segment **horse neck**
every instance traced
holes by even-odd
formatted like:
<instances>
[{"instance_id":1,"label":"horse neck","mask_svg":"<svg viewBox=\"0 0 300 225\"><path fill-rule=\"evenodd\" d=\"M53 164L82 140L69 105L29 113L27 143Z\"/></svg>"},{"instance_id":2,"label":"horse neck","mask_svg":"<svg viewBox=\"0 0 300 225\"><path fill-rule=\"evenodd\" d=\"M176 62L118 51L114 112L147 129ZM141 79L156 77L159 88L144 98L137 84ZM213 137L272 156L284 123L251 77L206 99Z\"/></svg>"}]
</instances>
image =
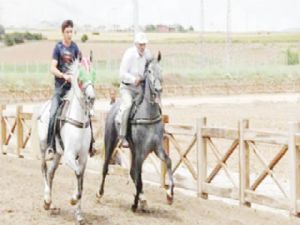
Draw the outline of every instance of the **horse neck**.
<instances>
[{"instance_id":1,"label":"horse neck","mask_svg":"<svg viewBox=\"0 0 300 225\"><path fill-rule=\"evenodd\" d=\"M84 122L88 120L88 115L86 107L82 107L83 105L85 106L82 100L83 97L80 89L78 87L78 89L72 85L72 87L70 91L70 95L69 97L70 103L68 111L67 116L68 117L75 120L80 122Z\"/></svg>"},{"instance_id":2,"label":"horse neck","mask_svg":"<svg viewBox=\"0 0 300 225\"><path fill-rule=\"evenodd\" d=\"M153 103L154 101L154 99L152 99L151 92L150 84L148 79L146 77L145 84L145 89L142 103L140 107L143 112L144 112L146 117L144 118L153 118L160 114L160 111L159 106L157 103Z\"/></svg>"}]
</instances>

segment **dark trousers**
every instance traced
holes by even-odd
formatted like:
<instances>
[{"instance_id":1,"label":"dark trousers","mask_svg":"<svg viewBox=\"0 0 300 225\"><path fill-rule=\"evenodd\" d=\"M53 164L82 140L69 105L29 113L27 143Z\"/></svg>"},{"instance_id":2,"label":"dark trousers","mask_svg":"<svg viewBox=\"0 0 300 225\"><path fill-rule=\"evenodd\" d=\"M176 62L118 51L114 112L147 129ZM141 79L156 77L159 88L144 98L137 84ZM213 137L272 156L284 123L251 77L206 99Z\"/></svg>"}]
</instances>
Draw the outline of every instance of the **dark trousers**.
<instances>
[{"instance_id":1,"label":"dark trousers","mask_svg":"<svg viewBox=\"0 0 300 225\"><path fill-rule=\"evenodd\" d=\"M57 111L62 102L63 97L66 95L67 90L61 87L56 87L55 90L54 96L52 97L52 101L50 111L50 117L48 129L47 144L55 150L55 135L54 128Z\"/></svg>"}]
</instances>

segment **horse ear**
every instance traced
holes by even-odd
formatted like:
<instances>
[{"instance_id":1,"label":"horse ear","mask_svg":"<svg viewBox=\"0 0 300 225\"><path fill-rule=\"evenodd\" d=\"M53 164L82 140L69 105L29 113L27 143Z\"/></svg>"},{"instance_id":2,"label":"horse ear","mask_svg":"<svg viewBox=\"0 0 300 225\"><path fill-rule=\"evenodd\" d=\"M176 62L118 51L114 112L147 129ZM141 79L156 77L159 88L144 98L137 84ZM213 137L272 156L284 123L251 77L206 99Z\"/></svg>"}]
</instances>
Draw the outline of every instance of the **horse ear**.
<instances>
[{"instance_id":1,"label":"horse ear","mask_svg":"<svg viewBox=\"0 0 300 225\"><path fill-rule=\"evenodd\" d=\"M82 52L80 50L78 56L80 62L82 59Z\"/></svg>"},{"instance_id":2,"label":"horse ear","mask_svg":"<svg viewBox=\"0 0 300 225\"><path fill-rule=\"evenodd\" d=\"M161 56L161 52L159 50L158 53L157 60L159 63L162 57Z\"/></svg>"},{"instance_id":3,"label":"horse ear","mask_svg":"<svg viewBox=\"0 0 300 225\"><path fill-rule=\"evenodd\" d=\"M90 50L90 62L94 61L93 60L93 52L94 51Z\"/></svg>"}]
</instances>

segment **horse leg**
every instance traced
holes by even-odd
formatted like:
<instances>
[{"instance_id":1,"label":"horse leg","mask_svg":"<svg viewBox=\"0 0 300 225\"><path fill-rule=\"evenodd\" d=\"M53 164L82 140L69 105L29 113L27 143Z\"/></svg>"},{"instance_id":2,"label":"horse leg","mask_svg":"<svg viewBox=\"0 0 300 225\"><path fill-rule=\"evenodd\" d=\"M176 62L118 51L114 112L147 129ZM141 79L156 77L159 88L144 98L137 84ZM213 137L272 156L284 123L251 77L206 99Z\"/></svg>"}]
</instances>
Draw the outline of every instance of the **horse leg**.
<instances>
[{"instance_id":1,"label":"horse leg","mask_svg":"<svg viewBox=\"0 0 300 225\"><path fill-rule=\"evenodd\" d=\"M48 170L47 165L45 159L45 154L43 154L42 159L42 171L44 175L45 182L44 199L44 208L45 210L49 210L51 206L52 202L52 187L54 175L57 168L58 168L61 157L61 155L59 154L54 154L54 157L51 163L51 165L49 169Z\"/></svg>"},{"instance_id":2,"label":"horse leg","mask_svg":"<svg viewBox=\"0 0 300 225\"><path fill-rule=\"evenodd\" d=\"M147 200L145 196L143 191L143 187L142 186L141 191L139 198L139 201L141 208L143 211L147 211L148 207ZM135 154L133 150L132 152L132 157L131 162L130 175L134 184L135 184L136 179L135 176Z\"/></svg>"},{"instance_id":3,"label":"horse leg","mask_svg":"<svg viewBox=\"0 0 300 225\"><path fill-rule=\"evenodd\" d=\"M106 176L108 172L109 163L113 153L114 149L115 143L109 143L109 144L106 148L105 156L105 160L103 165L102 176L102 180L99 191L96 193L96 197L99 201L101 199L104 193L104 188Z\"/></svg>"},{"instance_id":4,"label":"horse leg","mask_svg":"<svg viewBox=\"0 0 300 225\"><path fill-rule=\"evenodd\" d=\"M79 169L75 173L77 180L77 190L72 198L70 202L72 205L76 205L75 214L75 218L77 222L77 224L84 224L84 218L82 214L81 207L81 201L83 188L83 184L84 174L86 166L87 159L86 157L82 158L80 157L78 160L78 165Z\"/></svg>"},{"instance_id":5,"label":"horse leg","mask_svg":"<svg viewBox=\"0 0 300 225\"><path fill-rule=\"evenodd\" d=\"M76 170L75 173L77 180L77 187L70 201L71 206L72 205L76 205L79 200L81 199L83 187L83 176L85 171L87 159L83 160L82 159L78 159L78 165L79 169Z\"/></svg>"},{"instance_id":6,"label":"horse leg","mask_svg":"<svg viewBox=\"0 0 300 225\"><path fill-rule=\"evenodd\" d=\"M159 147L158 148L156 152L155 150L155 154L163 161L164 161L167 167L168 174L169 180L169 186L166 192L168 205L173 203L174 191L174 185L172 169L172 165L171 160L164 150L162 146L161 146Z\"/></svg>"},{"instance_id":7,"label":"horse leg","mask_svg":"<svg viewBox=\"0 0 300 225\"><path fill-rule=\"evenodd\" d=\"M51 202L50 193L50 189L48 184L47 171L47 165L45 157L45 151L42 151L41 154L41 159L42 163L41 166L42 174L44 178L44 186L45 184L44 191L44 208L45 210L49 210Z\"/></svg>"},{"instance_id":8,"label":"horse leg","mask_svg":"<svg viewBox=\"0 0 300 225\"><path fill-rule=\"evenodd\" d=\"M132 153L131 156L131 165L130 172L130 176L134 184L135 184L135 179L136 181L135 176L135 153L134 151L130 152Z\"/></svg>"},{"instance_id":9,"label":"horse leg","mask_svg":"<svg viewBox=\"0 0 300 225\"><path fill-rule=\"evenodd\" d=\"M143 157L140 157L136 156L135 159L135 178L136 194L134 200L134 204L132 206L132 211L135 212L136 212L140 198L140 194L141 194L143 189L142 176L141 177L142 169Z\"/></svg>"}]
</instances>

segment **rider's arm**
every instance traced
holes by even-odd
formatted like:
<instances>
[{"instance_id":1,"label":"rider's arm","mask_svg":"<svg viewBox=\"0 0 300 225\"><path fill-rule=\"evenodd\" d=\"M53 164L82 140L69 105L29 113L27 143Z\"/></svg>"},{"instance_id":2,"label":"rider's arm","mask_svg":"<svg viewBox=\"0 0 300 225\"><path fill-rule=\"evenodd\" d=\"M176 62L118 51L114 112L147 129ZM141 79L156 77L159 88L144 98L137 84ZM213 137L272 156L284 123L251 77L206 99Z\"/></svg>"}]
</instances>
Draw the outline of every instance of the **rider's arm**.
<instances>
[{"instance_id":1,"label":"rider's arm","mask_svg":"<svg viewBox=\"0 0 300 225\"><path fill-rule=\"evenodd\" d=\"M71 81L71 75L68 75L63 73L57 69L57 67L58 61L56 59L52 59L50 70L50 71L54 76L58 78L62 78L66 80L67 81Z\"/></svg>"},{"instance_id":2,"label":"rider's arm","mask_svg":"<svg viewBox=\"0 0 300 225\"><path fill-rule=\"evenodd\" d=\"M139 77L138 77L134 74L132 74L128 71L130 71L131 61L131 56L130 51L126 51L124 55L123 56L120 67L120 69L119 74L120 72L120 77L121 81L125 82L126 83L132 84L137 82L138 79L139 81Z\"/></svg>"}]
</instances>

